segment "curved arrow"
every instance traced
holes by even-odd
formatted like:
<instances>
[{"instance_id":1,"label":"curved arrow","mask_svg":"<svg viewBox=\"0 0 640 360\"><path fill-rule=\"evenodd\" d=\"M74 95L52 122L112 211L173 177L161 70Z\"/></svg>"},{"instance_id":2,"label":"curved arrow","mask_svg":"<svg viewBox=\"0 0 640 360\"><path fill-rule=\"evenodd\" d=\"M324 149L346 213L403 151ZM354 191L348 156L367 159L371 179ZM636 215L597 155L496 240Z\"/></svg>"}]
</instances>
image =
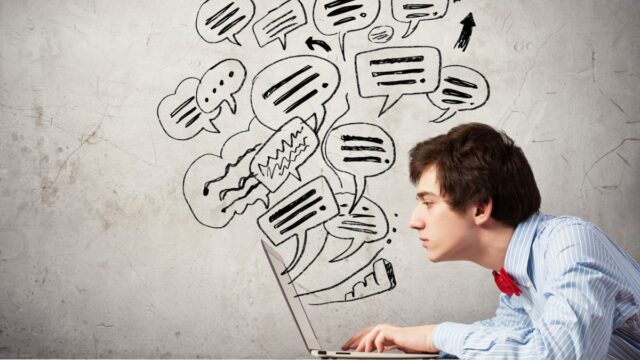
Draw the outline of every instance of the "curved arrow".
<instances>
[{"instance_id":1,"label":"curved arrow","mask_svg":"<svg viewBox=\"0 0 640 360\"><path fill-rule=\"evenodd\" d=\"M331 50L330 46L325 42L321 40L315 40L310 36L305 42L305 43L309 49L313 51L314 49L314 45L317 45L323 48L326 52L330 52Z\"/></svg>"}]
</instances>

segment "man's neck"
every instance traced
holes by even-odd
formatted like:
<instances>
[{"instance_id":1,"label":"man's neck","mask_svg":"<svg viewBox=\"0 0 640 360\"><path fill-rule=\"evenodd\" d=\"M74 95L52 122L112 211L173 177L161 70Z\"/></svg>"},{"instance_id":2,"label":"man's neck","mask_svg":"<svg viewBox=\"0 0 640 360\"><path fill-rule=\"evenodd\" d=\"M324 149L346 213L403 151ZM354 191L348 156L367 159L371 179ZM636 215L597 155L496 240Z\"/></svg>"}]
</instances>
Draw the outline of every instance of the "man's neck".
<instances>
[{"instance_id":1,"label":"man's neck","mask_svg":"<svg viewBox=\"0 0 640 360\"><path fill-rule=\"evenodd\" d=\"M474 255L470 260L479 265L488 269L497 271L503 268L508 247L514 232L515 228L510 226L505 225L492 219L492 220L482 227L478 234L478 245Z\"/></svg>"}]
</instances>

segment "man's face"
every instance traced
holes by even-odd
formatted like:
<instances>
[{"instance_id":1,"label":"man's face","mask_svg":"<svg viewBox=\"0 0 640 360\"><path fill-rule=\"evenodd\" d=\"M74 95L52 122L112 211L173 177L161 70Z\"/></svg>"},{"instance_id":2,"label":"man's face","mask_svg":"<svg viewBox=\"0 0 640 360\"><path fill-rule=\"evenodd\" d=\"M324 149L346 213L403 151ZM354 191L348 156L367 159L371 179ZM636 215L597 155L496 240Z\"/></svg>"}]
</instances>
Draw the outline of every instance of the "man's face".
<instances>
[{"instance_id":1,"label":"man's face","mask_svg":"<svg viewBox=\"0 0 640 360\"><path fill-rule=\"evenodd\" d=\"M449 260L467 260L471 252L475 226L474 218L475 208L470 207L461 213L452 210L440 193L440 187L436 179L436 169L434 165L423 171L417 186L417 199L418 203L411 216L410 227L417 230L420 238L430 260L435 262Z\"/></svg>"}]
</instances>

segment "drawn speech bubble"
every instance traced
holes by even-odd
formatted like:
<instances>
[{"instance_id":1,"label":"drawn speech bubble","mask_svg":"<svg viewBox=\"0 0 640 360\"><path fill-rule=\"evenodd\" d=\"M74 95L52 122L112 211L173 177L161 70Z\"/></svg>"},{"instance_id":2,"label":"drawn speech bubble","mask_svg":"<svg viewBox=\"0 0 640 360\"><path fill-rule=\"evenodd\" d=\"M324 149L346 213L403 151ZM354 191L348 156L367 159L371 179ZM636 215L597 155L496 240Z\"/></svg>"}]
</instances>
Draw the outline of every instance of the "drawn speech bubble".
<instances>
[{"instance_id":1,"label":"drawn speech bubble","mask_svg":"<svg viewBox=\"0 0 640 360\"><path fill-rule=\"evenodd\" d=\"M418 47L390 47L360 53L356 55L356 73L358 89L360 96L365 98L372 97L385 97L385 101L378 116L383 114L399 101L402 96L412 94L428 94L437 88L440 78L441 56L439 50L433 47L420 46Z\"/></svg>"},{"instance_id":2,"label":"drawn speech bubble","mask_svg":"<svg viewBox=\"0 0 640 360\"><path fill-rule=\"evenodd\" d=\"M174 93L163 98L160 102L157 109L157 116L164 131L172 138L178 140L185 140L193 138L203 130L213 133L219 133L219 130L211 123L220 113L219 109L216 113L210 114L205 114L197 104L196 93L200 80L196 78L187 78L180 82Z\"/></svg>"},{"instance_id":3,"label":"drawn speech bubble","mask_svg":"<svg viewBox=\"0 0 640 360\"><path fill-rule=\"evenodd\" d=\"M338 38L343 59L345 59L344 39L347 33L365 28L372 24L376 19L380 11L380 0L353 0L349 1L323 0L316 0L314 5L313 16L314 22L318 31L325 35L329 36L338 34Z\"/></svg>"},{"instance_id":4,"label":"drawn speech bubble","mask_svg":"<svg viewBox=\"0 0 640 360\"><path fill-rule=\"evenodd\" d=\"M271 138L269 138L255 156L251 164L251 171L263 185L264 185L272 192L277 191L290 175L301 181L300 175L297 169L308 160L318 147L319 143L318 137L311 127L300 118L294 118L288 122L275 132Z\"/></svg>"},{"instance_id":5,"label":"drawn speech bubble","mask_svg":"<svg viewBox=\"0 0 640 360\"><path fill-rule=\"evenodd\" d=\"M276 204L258 219L258 226L274 245L278 246L292 238L297 239L296 252L293 259L283 273L288 273L297 265L305 250L307 239L307 232L331 219L339 214L339 209L327 180L321 176L307 183L297 190L288 195L282 200Z\"/></svg>"},{"instance_id":6,"label":"drawn speech bubble","mask_svg":"<svg viewBox=\"0 0 640 360\"><path fill-rule=\"evenodd\" d=\"M280 60L266 67L254 78L251 93L251 104L255 115L262 124L275 131L290 119L296 117L313 122L310 126L317 132L324 120L326 111L323 105L329 101L336 91L340 83L340 75L337 67L329 61L315 56L306 55L290 57Z\"/></svg>"},{"instance_id":7,"label":"drawn speech bubble","mask_svg":"<svg viewBox=\"0 0 640 360\"><path fill-rule=\"evenodd\" d=\"M337 238L351 241L348 247L340 254L329 262L335 262L340 261L349 257L355 253L366 243L370 243L384 239L387 235L389 230L389 224L383 209L369 199L363 196L352 211L348 211L353 204L355 195L352 193L337 193L336 198L340 211L339 215L325 223L324 227L329 234Z\"/></svg>"},{"instance_id":8,"label":"drawn speech bubble","mask_svg":"<svg viewBox=\"0 0 640 360\"><path fill-rule=\"evenodd\" d=\"M235 36L249 24L253 17L255 12L255 5L252 0L207 0L201 5L196 18L196 29L201 38L207 42L212 43L218 43L226 39L232 43L239 46L241 45Z\"/></svg>"},{"instance_id":9,"label":"drawn speech bubble","mask_svg":"<svg viewBox=\"0 0 640 360\"><path fill-rule=\"evenodd\" d=\"M396 156L395 144L389 134L379 126L366 123L350 123L333 128L329 133L324 149L326 158L333 167L339 171L351 174L354 178L355 186L355 196L349 211L353 211L363 195L366 185L367 177L375 176L384 173L393 166Z\"/></svg>"},{"instance_id":10,"label":"drawn speech bubble","mask_svg":"<svg viewBox=\"0 0 640 360\"><path fill-rule=\"evenodd\" d=\"M260 47L263 47L277 39L281 44L283 49L286 49L286 35L307 23L306 13L300 0L289 0L276 8L272 9L262 18L253 24L253 32Z\"/></svg>"},{"instance_id":11,"label":"drawn speech bubble","mask_svg":"<svg viewBox=\"0 0 640 360\"><path fill-rule=\"evenodd\" d=\"M483 75L475 70L464 66L456 65L442 67L442 80L438 88L435 92L428 94L430 100L436 107L446 111L440 116L431 122L440 123L452 117L459 111L463 111L477 109L486 103L490 96L490 90L489 83Z\"/></svg>"},{"instance_id":12,"label":"drawn speech bubble","mask_svg":"<svg viewBox=\"0 0 640 360\"><path fill-rule=\"evenodd\" d=\"M375 43L385 43L391 40L394 34L394 29L390 26L378 26L370 30L368 37L368 41Z\"/></svg>"},{"instance_id":13,"label":"drawn speech bubble","mask_svg":"<svg viewBox=\"0 0 640 360\"><path fill-rule=\"evenodd\" d=\"M449 0L392 0L392 15L398 22L408 22L409 24L406 32L401 38L405 38L411 35L417 28L420 22L421 21L432 20L444 17L447 12L449 4Z\"/></svg>"},{"instance_id":14,"label":"drawn speech bubble","mask_svg":"<svg viewBox=\"0 0 640 360\"><path fill-rule=\"evenodd\" d=\"M220 108L225 101L234 115L237 107L236 101L233 95L241 89L244 83L247 73L245 67L239 60L233 59L225 59L212 67L203 74L196 92L196 97L199 107L203 112L208 113Z\"/></svg>"}]
</instances>

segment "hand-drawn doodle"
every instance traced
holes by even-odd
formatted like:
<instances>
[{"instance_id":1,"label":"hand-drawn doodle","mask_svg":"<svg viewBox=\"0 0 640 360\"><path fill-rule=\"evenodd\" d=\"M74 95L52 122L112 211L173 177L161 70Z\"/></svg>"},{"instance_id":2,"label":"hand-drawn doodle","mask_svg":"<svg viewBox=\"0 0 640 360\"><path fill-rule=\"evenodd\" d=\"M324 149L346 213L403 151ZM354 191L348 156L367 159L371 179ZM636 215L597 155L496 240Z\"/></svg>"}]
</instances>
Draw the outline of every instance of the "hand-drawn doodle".
<instances>
[{"instance_id":1,"label":"hand-drawn doodle","mask_svg":"<svg viewBox=\"0 0 640 360\"><path fill-rule=\"evenodd\" d=\"M163 129L167 135L176 140L185 140L193 138L203 130L213 133L219 133L219 130L214 126L212 122L220 113L220 108L217 113L209 114L205 114L197 104L196 95L200 80L196 78L187 78L179 83L174 93L163 98L160 102L157 109L157 116Z\"/></svg>"},{"instance_id":2,"label":"hand-drawn doodle","mask_svg":"<svg viewBox=\"0 0 640 360\"><path fill-rule=\"evenodd\" d=\"M468 44L469 44L473 29L476 25L472 13L470 13L460 22L463 26L463 28L455 45L454 44L454 48L461 48L463 52L466 51Z\"/></svg>"},{"instance_id":3,"label":"hand-drawn doodle","mask_svg":"<svg viewBox=\"0 0 640 360\"><path fill-rule=\"evenodd\" d=\"M201 38L207 42L212 43L218 43L225 40L239 46L241 45L235 36L246 27L251 21L255 13L255 5L252 0L206 0L201 6L196 17L196 29Z\"/></svg>"},{"instance_id":4,"label":"hand-drawn doodle","mask_svg":"<svg viewBox=\"0 0 640 360\"><path fill-rule=\"evenodd\" d=\"M392 0L392 15L398 22L410 22L406 32L401 38L405 38L411 35L417 28L420 22L421 21L432 20L441 18L445 16L447 12L449 4L449 0Z\"/></svg>"},{"instance_id":5,"label":"hand-drawn doodle","mask_svg":"<svg viewBox=\"0 0 640 360\"><path fill-rule=\"evenodd\" d=\"M355 188L355 194L349 213L353 212L356 206L364 194L367 178L384 173L393 166L396 158L396 151L394 141L387 132L377 125L365 123L349 123L331 129L327 135L328 139L324 148L325 157L332 166L339 171L351 174L354 178Z\"/></svg>"},{"instance_id":6,"label":"hand-drawn doodle","mask_svg":"<svg viewBox=\"0 0 640 360\"><path fill-rule=\"evenodd\" d=\"M286 36L290 33L307 23L307 17L303 6L300 0L288 0L277 7L271 10L262 18L253 24L253 32L260 47L263 47L272 42L278 39L282 46L283 50L286 49Z\"/></svg>"},{"instance_id":7,"label":"hand-drawn doodle","mask_svg":"<svg viewBox=\"0 0 640 360\"><path fill-rule=\"evenodd\" d=\"M334 95L340 83L340 74L337 67L327 60L311 55L304 55L285 58L275 62L261 70L253 80L251 92L251 103L254 113L260 122L274 131L292 118L297 117L314 123L309 124L317 133L325 118L326 110L324 106Z\"/></svg>"},{"instance_id":8,"label":"hand-drawn doodle","mask_svg":"<svg viewBox=\"0 0 640 360\"><path fill-rule=\"evenodd\" d=\"M385 43L391 40L394 34L394 28L390 26L377 26L370 30L368 36L368 40L373 43Z\"/></svg>"},{"instance_id":9,"label":"hand-drawn doodle","mask_svg":"<svg viewBox=\"0 0 640 360\"><path fill-rule=\"evenodd\" d=\"M331 48L327 43L322 40L313 39L313 37L309 36L305 42L305 45L306 43L308 49L312 51L315 49L314 45L316 45L320 47L326 51L326 52L330 52Z\"/></svg>"},{"instance_id":10,"label":"hand-drawn doodle","mask_svg":"<svg viewBox=\"0 0 640 360\"><path fill-rule=\"evenodd\" d=\"M440 52L437 48L424 46L414 47L391 47L378 49L360 53L356 55L356 73L358 89L360 96L365 98L372 97L385 97L385 101L378 116L382 115L396 103L402 96L410 94L426 94L433 91L437 88L440 77L441 57Z\"/></svg>"},{"instance_id":11,"label":"hand-drawn doodle","mask_svg":"<svg viewBox=\"0 0 640 360\"><path fill-rule=\"evenodd\" d=\"M310 126L300 118L294 118L285 124L274 133L266 142L258 152L250 165L251 173L255 175L258 181L268 188L272 192L277 191L290 175L300 181L301 179L297 169L306 162L311 155L315 152L319 144L319 140L316 134Z\"/></svg>"},{"instance_id":12,"label":"hand-drawn doodle","mask_svg":"<svg viewBox=\"0 0 640 360\"><path fill-rule=\"evenodd\" d=\"M274 245L278 246L292 238L296 238L296 248L294 257L283 273L288 273L297 266L304 254L307 240L307 232L311 229L316 227L331 219L339 214L339 209L330 186L326 179L321 176L312 180L287 196L268 210L265 214L258 218L257 224L263 232ZM315 255L309 258L315 259Z\"/></svg>"},{"instance_id":13,"label":"hand-drawn doodle","mask_svg":"<svg viewBox=\"0 0 640 360\"><path fill-rule=\"evenodd\" d=\"M442 67L442 80L438 88L435 92L428 94L428 97L435 106L445 111L441 116L430 122L440 123L452 117L459 111L463 111L476 109L482 106L488 101L490 94L490 89L489 84L485 77L475 70L464 66L456 65Z\"/></svg>"},{"instance_id":14,"label":"hand-drawn doodle","mask_svg":"<svg viewBox=\"0 0 640 360\"><path fill-rule=\"evenodd\" d=\"M387 218L382 208L368 198L363 196L352 211L349 210L354 200L355 195L352 193L340 193L335 194L340 210L340 214L324 224L325 230L332 236L339 239L350 241L349 245L345 248L343 252L334 257L330 262L337 262L348 258L354 254L366 244L382 240L386 237L389 231L389 226Z\"/></svg>"},{"instance_id":15,"label":"hand-drawn doodle","mask_svg":"<svg viewBox=\"0 0 640 360\"><path fill-rule=\"evenodd\" d=\"M231 112L235 115L237 106L236 101L233 95L241 89L244 83L247 74L246 69L242 63L235 59L225 59L215 65L205 72L201 79L196 92L196 99L199 107L204 113L209 113L220 108L222 103L226 102Z\"/></svg>"},{"instance_id":16,"label":"hand-drawn doodle","mask_svg":"<svg viewBox=\"0 0 640 360\"><path fill-rule=\"evenodd\" d=\"M329 36L338 34L338 39L343 59L346 60L345 55L345 51L344 40L347 33L365 28L371 25L377 18L380 11L380 0L316 0L314 5L313 16L314 22L319 32L325 35Z\"/></svg>"}]
</instances>

